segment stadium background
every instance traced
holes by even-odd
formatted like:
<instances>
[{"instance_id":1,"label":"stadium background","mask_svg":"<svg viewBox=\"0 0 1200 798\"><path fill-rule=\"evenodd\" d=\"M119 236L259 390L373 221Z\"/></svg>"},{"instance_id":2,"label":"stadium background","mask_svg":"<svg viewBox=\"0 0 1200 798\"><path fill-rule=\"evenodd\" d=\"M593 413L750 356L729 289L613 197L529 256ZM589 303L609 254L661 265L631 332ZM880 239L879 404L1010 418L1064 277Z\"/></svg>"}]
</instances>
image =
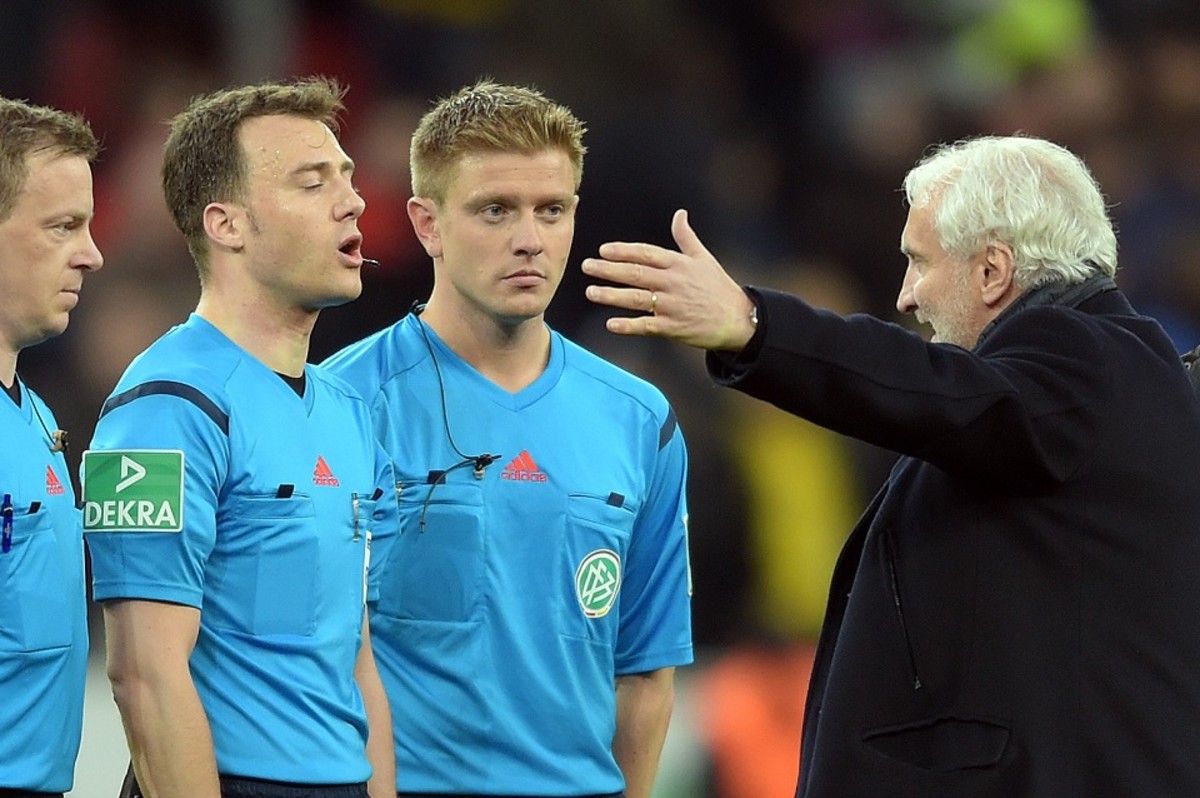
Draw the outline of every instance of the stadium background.
<instances>
[{"instance_id":1,"label":"stadium background","mask_svg":"<svg viewBox=\"0 0 1200 798\"><path fill-rule=\"evenodd\" d=\"M95 168L97 215L94 232L107 266L89 280L67 335L22 354L21 375L46 397L71 435L73 466L90 438L96 411L130 358L193 308L198 292L193 266L163 207L157 176L165 123L194 94L235 83L315 73L334 75L350 86L343 136L369 207L361 225L367 254L382 261L358 302L323 313L313 344L314 361L394 319L430 288L430 268L405 219L408 135L430 101L482 76L535 85L575 110L590 126L575 248L549 322L564 333L660 385L675 405L692 453L690 495L697 664L679 673L679 695L655 798L784 798L790 796L811 640L819 627L827 578L841 540L891 463L892 455L835 436L705 383L699 355L658 342L614 338L603 332L603 314L584 301L578 262L605 240L647 240L668 245L672 210L689 207L694 228L739 280L799 291L823 307L890 317L904 263L896 248L905 213L897 187L928 143L977 134L1022 131L1054 139L1085 156L1112 202L1121 242L1119 282L1142 310L1160 318L1182 351L1200 342L1200 6L1191 0L432 0L3 0L0 4L0 93L85 113L105 144ZM114 797L126 760L123 735L103 676L101 628L93 611L93 653L84 740L73 798Z\"/></svg>"}]
</instances>

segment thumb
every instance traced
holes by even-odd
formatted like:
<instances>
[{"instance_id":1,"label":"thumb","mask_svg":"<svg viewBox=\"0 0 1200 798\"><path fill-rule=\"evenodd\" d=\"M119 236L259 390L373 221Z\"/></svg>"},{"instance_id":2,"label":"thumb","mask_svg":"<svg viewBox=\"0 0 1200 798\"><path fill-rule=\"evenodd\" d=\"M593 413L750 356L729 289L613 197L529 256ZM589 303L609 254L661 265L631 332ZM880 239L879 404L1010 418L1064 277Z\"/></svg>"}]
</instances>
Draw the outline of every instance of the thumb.
<instances>
[{"instance_id":1,"label":"thumb","mask_svg":"<svg viewBox=\"0 0 1200 798\"><path fill-rule=\"evenodd\" d=\"M674 214L671 227L672 235L681 252L686 255L692 257L710 256L709 252L700 240L688 222L688 212L684 209L679 209Z\"/></svg>"}]
</instances>

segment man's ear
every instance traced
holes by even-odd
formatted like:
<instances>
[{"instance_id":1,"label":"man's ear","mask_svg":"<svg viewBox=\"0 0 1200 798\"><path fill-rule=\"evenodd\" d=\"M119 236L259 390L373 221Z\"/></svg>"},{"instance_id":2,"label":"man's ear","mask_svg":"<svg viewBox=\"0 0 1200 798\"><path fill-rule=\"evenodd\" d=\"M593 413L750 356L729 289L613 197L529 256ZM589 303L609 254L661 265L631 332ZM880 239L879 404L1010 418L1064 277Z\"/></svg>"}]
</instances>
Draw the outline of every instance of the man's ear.
<instances>
[{"instance_id":1,"label":"man's ear","mask_svg":"<svg viewBox=\"0 0 1200 798\"><path fill-rule=\"evenodd\" d=\"M203 212L203 224L205 233L214 246L231 251L240 251L244 246L243 236L249 225L245 210L236 204L215 202L207 205Z\"/></svg>"},{"instance_id":2,"label":"man's ear","mask_svg":"<svg viewBox=\"0 0 1200 798\"><path fill-rule=\"evenodd\" d=\"M424 249L431 258L439 258L442 254L442 245L440 237L438 222L438 208L436 202L428 198L414 196L409 199L406 206L408 215L416 234Z\"/></svg>"},{"instance_id":3,"label":"man's ear","mask_svg":"<svg viewBox=\"0 0 1200 798\"><path fill-rule=\"evenodd\" d=\"M1015 269L1012 250L1007 243L993 241L986 245L980 274L981 278L980 290L982 301L991 308L1007 304L1016 292Z\"/></svg>"}]
</instances>

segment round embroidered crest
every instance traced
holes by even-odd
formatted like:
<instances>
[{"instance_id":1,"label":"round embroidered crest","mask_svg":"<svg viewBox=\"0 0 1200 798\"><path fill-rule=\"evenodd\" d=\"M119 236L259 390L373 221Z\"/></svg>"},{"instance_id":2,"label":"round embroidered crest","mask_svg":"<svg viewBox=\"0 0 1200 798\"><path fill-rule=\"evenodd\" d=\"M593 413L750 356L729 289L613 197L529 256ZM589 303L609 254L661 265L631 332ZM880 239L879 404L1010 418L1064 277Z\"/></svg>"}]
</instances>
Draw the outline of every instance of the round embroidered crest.
<instances>
[{"instance_id":1,"label":"round embroidered crest","mask_svg":"<svg viewBox=\"0 0 1200 798\"><path fill-rule=\"evenodd\" d=\"M610 549L599 549L588 554L579 564L575 577L575 587L578 600L585 615L590 618L599 618L605 616L612 608L619 592L621 580L621 564L619 555Z\"/></svg>"}]
</instances>

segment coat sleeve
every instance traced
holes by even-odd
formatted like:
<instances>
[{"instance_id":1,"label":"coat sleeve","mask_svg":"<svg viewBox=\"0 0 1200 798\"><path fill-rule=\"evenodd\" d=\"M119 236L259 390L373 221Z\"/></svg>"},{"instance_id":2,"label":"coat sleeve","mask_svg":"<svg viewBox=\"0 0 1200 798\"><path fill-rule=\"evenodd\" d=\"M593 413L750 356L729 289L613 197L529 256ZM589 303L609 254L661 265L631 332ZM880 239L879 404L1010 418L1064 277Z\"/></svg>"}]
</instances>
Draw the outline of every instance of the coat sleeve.
<instances>
[{"instance_id":1,"label":"coat sleeve","mask_svg":"<svg viewBox=\"0 0 1200 798\"><path fill-rule=\"evenodd\" d=\"M814 308L790 295L757 288L762 336L758 349L733 356L709 353L708 366L713 379L827 428L932 463L952 475L970 479L988 477L1030 489L1065 481L1092 452L1096 429L1103 419L1112 380L1099 321L1076 310L1050 306L1027 309L999 326L975 353L950 344L932 344L900 326L863 315L842 316Z\"/></svg>"}]
</instances>

